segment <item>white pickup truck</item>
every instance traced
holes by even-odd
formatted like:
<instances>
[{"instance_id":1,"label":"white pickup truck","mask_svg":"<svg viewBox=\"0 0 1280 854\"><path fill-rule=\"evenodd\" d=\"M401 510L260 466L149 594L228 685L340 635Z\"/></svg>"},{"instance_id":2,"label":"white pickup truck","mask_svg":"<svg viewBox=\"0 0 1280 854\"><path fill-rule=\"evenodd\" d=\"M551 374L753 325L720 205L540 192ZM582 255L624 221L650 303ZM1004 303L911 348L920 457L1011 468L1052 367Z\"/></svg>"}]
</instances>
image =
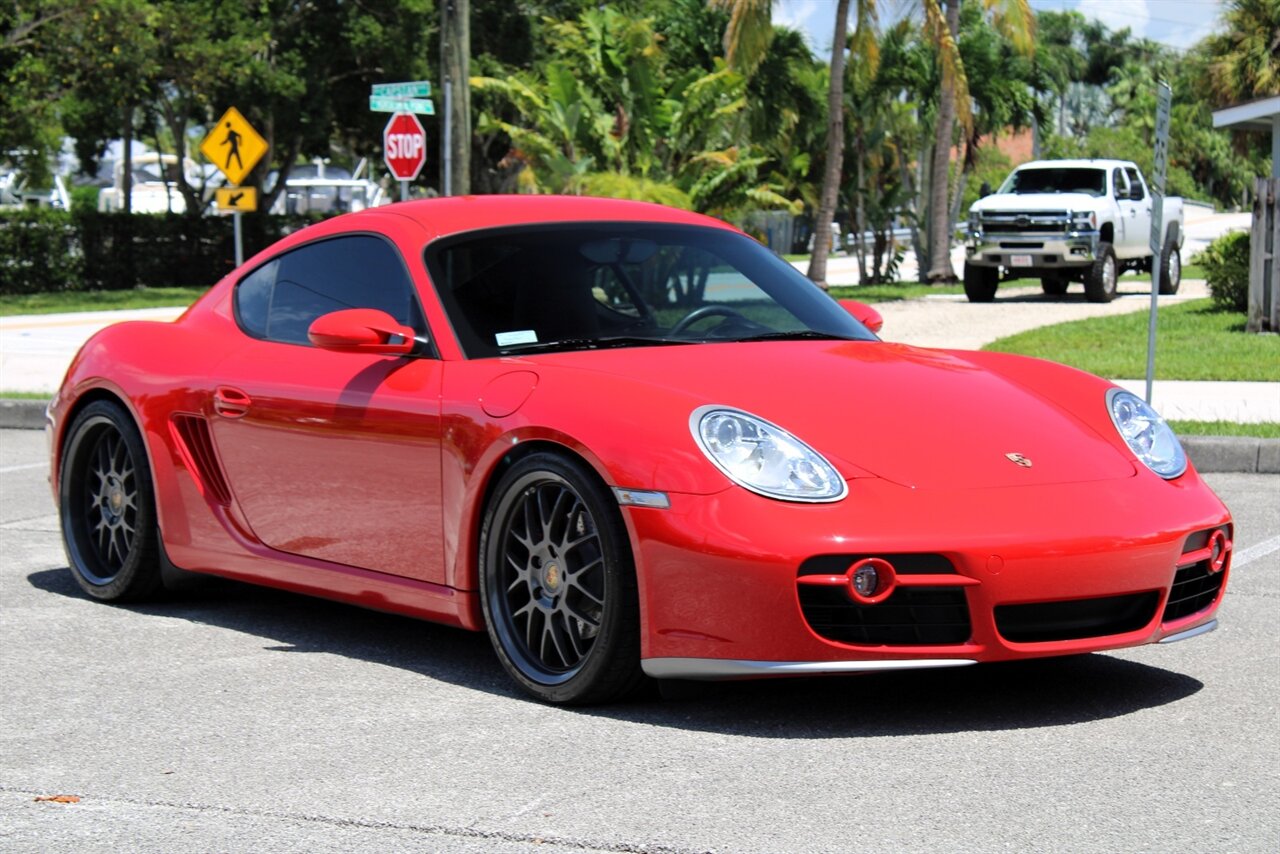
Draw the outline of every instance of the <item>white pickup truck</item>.
<instances>
[{"instance_id":1,"label":"white pickup truck","mask_svg":"<svg viewBox=\"0 0 1280 854\"><path fill-rule=\"evenodd\" d=\"M1150 246L1152 198L1144 178L1132 161L1098 160L1032 161L1015 169L996 192L978 200L969 211L963 286L970 302L991 302L1001 280L1039 277L1045 294L1063 295L1072 281L1083 282L1088 301L1109 303L1115 296L1118 275L1126 270L1151 271L1153 258ZM1168 196L1163 200L1160 294L1176 294L1181 278L1180 249L1184 238L1182 199Z\"/></svg>"}]
</instances>

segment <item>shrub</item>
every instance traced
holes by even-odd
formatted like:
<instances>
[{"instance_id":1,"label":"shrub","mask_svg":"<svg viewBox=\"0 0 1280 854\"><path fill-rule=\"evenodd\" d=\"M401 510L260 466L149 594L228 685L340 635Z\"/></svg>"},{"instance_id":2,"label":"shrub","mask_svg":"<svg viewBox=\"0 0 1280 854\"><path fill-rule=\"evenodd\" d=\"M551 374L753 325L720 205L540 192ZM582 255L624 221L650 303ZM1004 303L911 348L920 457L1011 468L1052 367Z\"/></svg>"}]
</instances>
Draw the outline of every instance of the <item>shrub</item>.
<instances>
[{"instance_id":1,"label":"shrub","mask_svg":"<svg viewBox=\"0 0 1280 854\"><path fill-rule=\"evenodd\" d=\"M26 208L4 212L0 217L0 294L28 294L82 289L82 254L79 250L79 235L69 212L50 209Z\"/></svg>"},{"instance_id":2,"label":"shrub","mask_svg":"<svg viewBox=\"0 0 1280 854\"><path fill-rule=\"evenodd\" d=\"M1231 232L1216 239L1191 261L1204 267L1207 282L1215 305L1220 310L1246 313L1248 308L1250 238L1248 232Z\"/></svg>"}]
</instances>

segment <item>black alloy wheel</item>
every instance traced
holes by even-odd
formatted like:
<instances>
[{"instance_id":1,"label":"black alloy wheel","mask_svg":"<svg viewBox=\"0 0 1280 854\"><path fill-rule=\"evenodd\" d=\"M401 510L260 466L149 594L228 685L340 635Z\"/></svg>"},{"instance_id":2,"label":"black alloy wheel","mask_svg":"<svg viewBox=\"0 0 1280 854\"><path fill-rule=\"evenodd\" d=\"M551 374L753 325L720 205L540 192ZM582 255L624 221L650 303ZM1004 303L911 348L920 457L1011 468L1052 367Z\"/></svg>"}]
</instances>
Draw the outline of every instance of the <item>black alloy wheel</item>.
<instances>
[{"instance_id":1,"label":"black alloy wheel","mask_svg":"<svg viewBox=\"0 0 1280 854\"><path fill-rule=\"evenodd\" d=\"M107 601L126 601L150 598L162 588L153 489L145 449L140 435L129 414L112 401L96 401L80 412L70 426L60 459L59 488L61 529L69 565L80 587L95 598Z\"/></svg>"},{"instance_id":2,"label":"black alloy wheel","mask_svg":"<svg viewBox=\"0 0 1280 854\"><path fill-rule=\"evenodd\" d=\"M490 638L507 672L527 691L542 701L557 703L591 703L612 700L631 692L643 679L639 664L639 613L635 574L627 536L615 501L591 470L575 460L549 453L536 453L515 464L502 478L487 511L481 537L481 596Z\"/></svg>"}]
</instances>

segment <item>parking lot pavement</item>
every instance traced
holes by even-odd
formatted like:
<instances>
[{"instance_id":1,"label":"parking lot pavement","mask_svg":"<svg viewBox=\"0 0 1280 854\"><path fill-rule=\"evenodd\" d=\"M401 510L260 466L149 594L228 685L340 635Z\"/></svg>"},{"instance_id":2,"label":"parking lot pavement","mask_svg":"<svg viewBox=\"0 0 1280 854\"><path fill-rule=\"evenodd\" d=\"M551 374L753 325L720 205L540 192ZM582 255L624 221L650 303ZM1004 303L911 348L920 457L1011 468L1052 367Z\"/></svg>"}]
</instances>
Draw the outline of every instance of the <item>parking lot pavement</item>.
<instances>
[{"instance_id":1,"label":"parking lot pavement","mask_svg":"<svg viewBox=\"0 0 1280 854\"><path fill-rule=\"evenodd\" d=\"M482 635L228 582L165 603L120 607L89 601L67 572L45 478L44 439L38 431L0 431L0 849L8 851L326 851L554 852L1125 851L1148 850L1274 851L1280 825L1275 805L1280 764L1280 651L1275 642L1275 602L1280 596L1280 479L1264 475L1212 475L1207 478L1237 515L1236 556L1219 631L1184 643L1057 660L828 680L739 683L704 697L676 702L651 698L597 709L543 707L515 694ZM49 794L77 796L78 803L37 802Z\"/></svg>"}]
</instances>

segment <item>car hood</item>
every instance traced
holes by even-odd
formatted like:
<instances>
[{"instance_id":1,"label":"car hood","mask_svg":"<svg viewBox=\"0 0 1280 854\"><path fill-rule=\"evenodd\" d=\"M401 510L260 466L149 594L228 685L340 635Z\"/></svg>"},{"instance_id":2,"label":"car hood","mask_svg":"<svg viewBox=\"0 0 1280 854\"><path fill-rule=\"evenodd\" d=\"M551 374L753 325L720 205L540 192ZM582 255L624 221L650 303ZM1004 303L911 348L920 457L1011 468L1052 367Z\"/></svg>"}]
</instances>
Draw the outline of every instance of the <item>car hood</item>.
<instances>
[{"instance_id":1,"label":"car hood","mask_svg":"<svg viewBox=\"0 0 1280 854\"><path fill-rule=\"evenodd\" d=\"M1016 379L990 367L992 354L979 354L984 365L959 352L929 350L879 342L821 342L732 343L547 354L524 360L543 377L539 390L565 382L592 396L642 428L649 441L693 446L688 418L695 407L712 404L742 409L783 427L831 460L846 477L873 475L915 488L999 487L1131 478L1136 470L1115 443L1094 428L1106 422L1103 381L1047 363L1034 363L1032 383L1023 368ZM1097 384L1097 390L1068 396L1096 405L1095 413L1075 413L1053 399L1053 385L1068 382ZM586 382L579 372L593 373L595 382Z\"/></svg>"},{"instance_id":2,"label":"car hood","mask_svg":"<svg viewBox=\"0 0 1280 854\"><path fill-rule=\"evenodd\" d=\"M1099 198L1085 193L1031 193L1029 194L1004 194L988 196L974 203L970 210L982 212L1075 210L1090 211L1099 209Z\"/></svg>"}]
</instances>

